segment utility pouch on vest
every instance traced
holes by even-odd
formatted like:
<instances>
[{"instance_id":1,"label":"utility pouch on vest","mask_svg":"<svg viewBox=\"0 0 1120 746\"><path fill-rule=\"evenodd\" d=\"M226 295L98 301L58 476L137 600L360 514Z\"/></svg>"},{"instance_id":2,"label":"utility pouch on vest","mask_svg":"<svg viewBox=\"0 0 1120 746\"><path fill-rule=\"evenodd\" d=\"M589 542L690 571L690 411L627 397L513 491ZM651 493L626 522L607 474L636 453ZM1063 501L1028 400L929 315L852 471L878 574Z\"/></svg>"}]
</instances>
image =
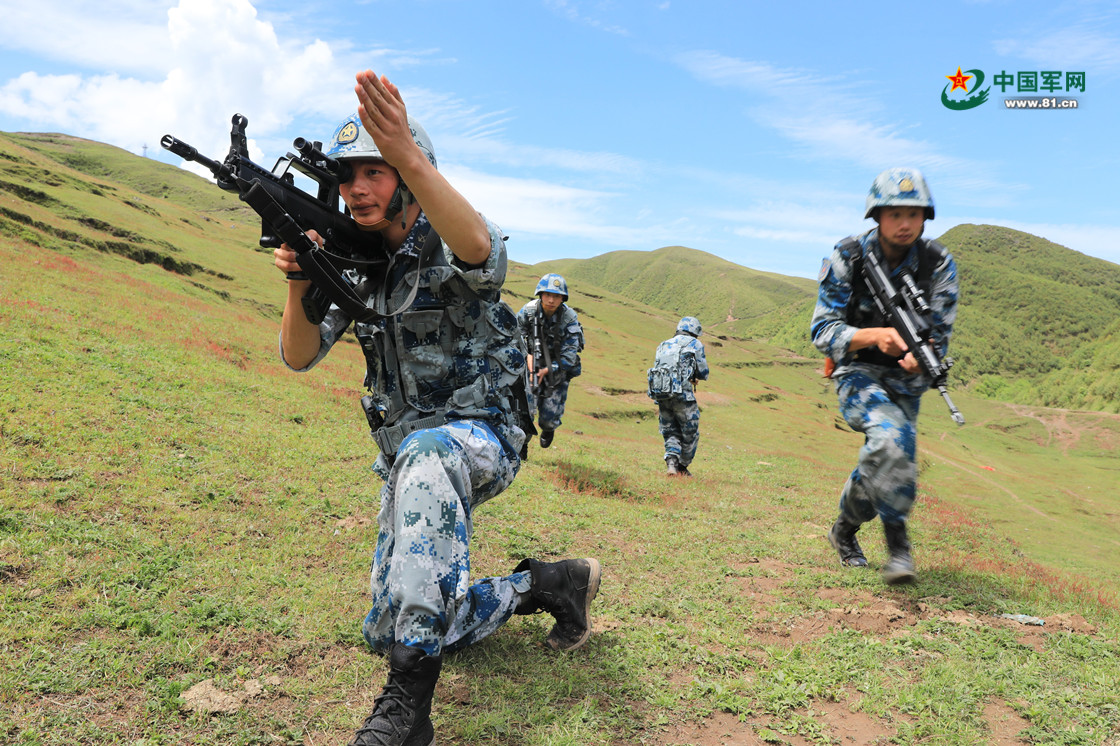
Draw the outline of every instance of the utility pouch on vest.
<instances>
[{"instance_id":1,"label":"utility pouch on vest","mask_svg":"<svg viewBox=\"0 0 1120 746\"><path fill-rule=\"evenodd\" d=\"M674 398L683 394L683 388L676 370L670 366L658 365L647 370L648 388L648 396L655 401L663 401Z\"/></svg>"},{"instance_id":2,"label":"utility pouch on vest","mask_svg":"<svg viewBox=\"0 0 1120 746\"><path fill-rule=\"evenodd\" d=\"M372 397L367 395L362 397L360 402L370 427L371 433L383 427L384 423L384 418L374 405Z\"/></svg>"}]
</instances>

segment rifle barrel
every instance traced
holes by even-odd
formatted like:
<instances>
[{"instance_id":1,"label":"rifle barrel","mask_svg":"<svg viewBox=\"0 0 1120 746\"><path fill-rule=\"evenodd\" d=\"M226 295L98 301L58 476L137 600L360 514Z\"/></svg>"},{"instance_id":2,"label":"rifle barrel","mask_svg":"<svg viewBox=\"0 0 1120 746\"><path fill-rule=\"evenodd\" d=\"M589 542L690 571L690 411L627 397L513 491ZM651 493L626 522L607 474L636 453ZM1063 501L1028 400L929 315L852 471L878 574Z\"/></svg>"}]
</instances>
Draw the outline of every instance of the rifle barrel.
<instances>
[{"instance_id":1,"label":"rifle barrel","mask_svg":"<svg viewBox=\"0 0 1120 746\"><path fill-rule=\"evenodd\" d=\"M207 168L217 177L222 168L221 164L199 153L196 148L176 138L169 134L165 134L161 139L161 146L178 156L186 160L200 163Z\"/></svg>"},{"instance_id":2,"label":"rifle barrel","mask_svg":"<svg viewBox=\"0 0 1120 746\"><path fill-rule=\"evenodd\" d=\"M959 426L963 426L966 423L964 417L956 407L950 397L946 386L942 385L938 387L938 388L950 411L951 417Z\"/></svg>"}]
</instances>

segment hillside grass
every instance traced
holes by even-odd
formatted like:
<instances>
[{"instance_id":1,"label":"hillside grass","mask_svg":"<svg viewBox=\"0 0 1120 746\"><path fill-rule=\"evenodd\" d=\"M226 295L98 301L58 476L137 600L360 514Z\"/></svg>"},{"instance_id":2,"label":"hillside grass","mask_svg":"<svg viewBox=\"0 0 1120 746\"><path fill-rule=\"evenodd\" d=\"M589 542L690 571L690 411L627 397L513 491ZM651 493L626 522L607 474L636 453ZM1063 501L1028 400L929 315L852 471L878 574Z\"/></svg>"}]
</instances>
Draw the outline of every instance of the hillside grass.
<instances>
[{"instance_id":1,"label":"hillside grass","mask_svg":"<svg viewBox=\"0 0 1120 746\"><path fill-rule=\"evenodd\" d=\"M1118 580L1117 416L1001 403L962 393L956 399L970 424L957 429L937 396L925 399L920 442L922 481L912 531L921 582L892 590L877 578L884 545L873 524L860 535L874 568L865 572L841 569L823 537L861 440L840 422L830 385L818 376L819 359L734 334L704 336L713 375L701 388L701 443L692 481L665 479L654 407L643 391L656 342L672 334L677 315L582 280L571 289L587 334L583 376L573 381L567 414L552 449L534 449L513 486L478 510L472 558L476 575L505 574L523 557L597 556L605 567L592 640L584 651L559 656L542 647L547 617L516 617L498 633L446 662L433 713L441 744L568 745L764 743L1115 743L1120 736ZM256 226L215 218L223 207L186 207L87 172L49 167L42 153L1 142L6 161L57 172L58 185L36 185L39 202L0 192L0 207L37 223L0 239L0 470L0 736L16 744L314 744L346 742L384 682L384 662L366 649L358 631L367 606L379 482L369 469L375 453L358 408L363 363L357 345L344 341L312 374L294 375L276 359L276 340L283 279L255 245ZM89 215L130 233L123 241L177 258L177 266L101 247L111 234L80 221ZM506 298L515 309L530 296L541 268L512 265ZM197 699L204 682L230 697L227 708ZM1042 617L1043 628L1002 619L1004 613ZM104 168L127 175L127 158Z\"/></svg>"}]
</instances>

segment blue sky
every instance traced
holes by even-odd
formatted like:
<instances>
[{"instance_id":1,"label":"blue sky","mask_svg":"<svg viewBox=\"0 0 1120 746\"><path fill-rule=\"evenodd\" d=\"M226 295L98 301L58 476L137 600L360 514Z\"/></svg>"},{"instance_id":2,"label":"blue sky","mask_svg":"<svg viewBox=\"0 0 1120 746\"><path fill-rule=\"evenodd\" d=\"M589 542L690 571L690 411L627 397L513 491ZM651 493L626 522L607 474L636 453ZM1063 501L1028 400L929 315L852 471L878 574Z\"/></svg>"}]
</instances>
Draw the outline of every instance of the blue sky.
<instances>
[{"instance_id":1,"label":"blue sky","mask_svg":"<svg viewBox=\"0 0 1120 746\"><path fill-rule=\"evenodd\" d=\"M1115 135L1120 119L1120 7L1114 2L948 2L935 4L646 0L372 0L323 4L280 0L64 0L42 4L0 0L0 131L62 131L177 164L157 143L169 132L217 158L226 152L231 114L246 114L255 158L269 167L298 136L323 140L355 107L353 73L366 67L387 75L402 89L410 111L432 135L443 172L477 207L510 234L510 258L527 263L681 244L760 270L812 278L835 241L872 226L862 219L866 191L879 170L905 164L923 169L936 201L937 219L926 226L932 237L960 223L992 223L1031 232L1087 254L1120 263L1120 152ZM1084 90L1030 93L991 85L997 73L1084 73ZM946 108L941 95L958 68L984 73L983 85L948 97L957 102L988 87L989 100L967 111ZM1018 96L1074 96L1076 110L1008 110L1003 99Z\"/></svg>"}]
</instances>

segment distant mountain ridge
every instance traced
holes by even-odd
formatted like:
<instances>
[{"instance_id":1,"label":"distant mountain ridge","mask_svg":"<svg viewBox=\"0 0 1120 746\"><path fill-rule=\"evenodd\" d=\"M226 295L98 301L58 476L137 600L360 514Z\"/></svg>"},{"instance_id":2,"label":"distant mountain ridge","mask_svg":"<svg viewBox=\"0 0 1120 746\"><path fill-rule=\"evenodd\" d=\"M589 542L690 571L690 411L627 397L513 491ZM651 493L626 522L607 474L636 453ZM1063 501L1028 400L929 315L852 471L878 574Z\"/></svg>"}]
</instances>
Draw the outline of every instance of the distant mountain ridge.
<instances>
[{"instance_id":1,"label":"distant mountain ridge","mask_svg":"<svg viewBox=\"0 0 1120 746\"><path fill-rule=\"evenodd\" d=\"M681 246L670 246L651 251L617 251L582 260L560 260L544 262L540 266L560 273L579 284L588 283L680 315L690 315L700 317L710 332L737 335L757 335L766 318L802 306L806 298L815 294L816 284L811 280L758 271L738 265L702 251Z\"/></svg>"},{"instance_id":2,"label":"distant mountain ridge","mask_svg":"<svg viewBox=\"0 0 1120 746\"><path fill-rule=\"evenodd\" d=\"M271 272L254 255L259 226L256 216L235 198L189 172L109 146L64 135L0 133L0 228L30 244L117 253L185 275L205 291L242 299L261 312L273 292ZM958 363L952 372L953 386L965 385L983 395L1013 402L1120 412L1120 265L1087 256L1027 233L989 225L960 225L939 237L958 260L963 298L950 352ZM532 266L533 272L557 271L569 278L576 306L580 295L609 293L674 315L697 315L711 335L761 340L807 356L816 356L807 336L816 290L815 281L749 269L699 250L671 245L651 251L615 251L588 259L559 259Z\"/></svg>"}]
</instances>

